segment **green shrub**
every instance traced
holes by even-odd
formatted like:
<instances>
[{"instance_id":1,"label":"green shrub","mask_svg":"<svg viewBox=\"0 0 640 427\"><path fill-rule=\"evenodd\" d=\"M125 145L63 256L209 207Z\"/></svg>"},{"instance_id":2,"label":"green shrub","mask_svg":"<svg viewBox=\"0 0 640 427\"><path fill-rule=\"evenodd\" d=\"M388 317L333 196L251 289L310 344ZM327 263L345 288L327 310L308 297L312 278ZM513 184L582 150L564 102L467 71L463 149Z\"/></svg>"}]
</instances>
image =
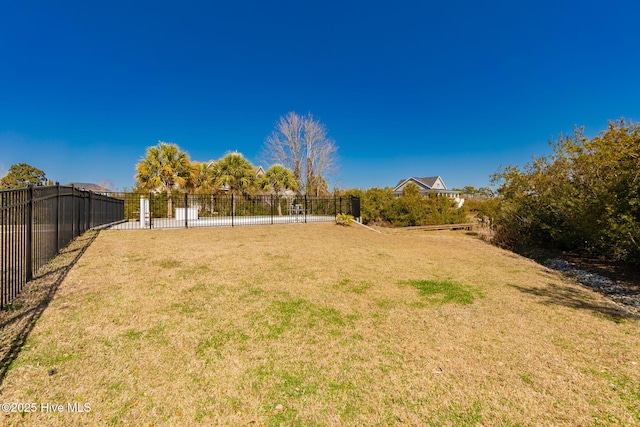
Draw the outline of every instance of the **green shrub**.
<instances>
[{"instance_id":1,"label":"green shrub","mask_svg":"<svg viewBox=\"0 0 640 427\"><path fill-rule=\"evenodd\" d=\"M346 226L350 226L352 221L355 218L351 215L345 214L337 214L336 216L335 223L338 225Z\"/></svg>"},{"instance_id":2,"label":"green shrub","mask_svg":"<svg viewBox=\"0 0 640 427\"><path fill-rule=\"evenodd\" d=\"M438 197L434 194L427 196L421 195L417 186L407 185L402 196L396 197L390 188L383 189L375 188L367 190L362 197L362 218L364 223L384 223L396 226L410 226L460 223L467 221L467 212L465 208L458 208L455 201L448 197Z\"/></svg>"},{"instance_id":3,"label":"green shrub","mask_svg":"<svg viewBox=\"0 0 640 427\"><path fill-rule=\"evenodd\" d=\"M547 156L535 158L522 169L516 166L509 166L494 175L493 180L501 185L498 190L500 203L491 220L496 243L517 250L528 246L580 251L640 265L640 175L638 171L640 167L640 123L620 119L609 123L608 128L590 140L585 136L582 128L575 128L573 135L560 135L559 140L551 142L553 153Z\"/></svg>"}]
</instances>

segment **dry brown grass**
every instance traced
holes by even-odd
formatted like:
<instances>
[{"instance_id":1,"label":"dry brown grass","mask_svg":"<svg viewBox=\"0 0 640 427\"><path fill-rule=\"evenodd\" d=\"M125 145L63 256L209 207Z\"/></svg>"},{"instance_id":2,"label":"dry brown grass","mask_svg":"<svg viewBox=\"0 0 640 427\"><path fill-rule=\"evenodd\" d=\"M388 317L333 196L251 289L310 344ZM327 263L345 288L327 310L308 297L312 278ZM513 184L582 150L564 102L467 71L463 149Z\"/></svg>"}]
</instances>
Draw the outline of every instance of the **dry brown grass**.
<instances>
[{"instance_id":1,"label":"dry brown grass","mask_svg":"<svg viewBox=\"0 0 640 427\"><path fill-rule=\"evenodd\" d=\"M372 232L360 227L337 227L333 223L213 229L118 231L102 232L62 283L49 307L45 310L7 374L1 388L1 402L90 403L89 413L36 413L0 415L7 425L381 425L488 425L494 426L583 425L640 425L640 341L637 320L629 318L601 296L568 281L529 260L491 246L462 232ZM472 303L444 302L447 296L422 294L420 285L447 282L473 297Z\"/></svg>"}]
</instances>

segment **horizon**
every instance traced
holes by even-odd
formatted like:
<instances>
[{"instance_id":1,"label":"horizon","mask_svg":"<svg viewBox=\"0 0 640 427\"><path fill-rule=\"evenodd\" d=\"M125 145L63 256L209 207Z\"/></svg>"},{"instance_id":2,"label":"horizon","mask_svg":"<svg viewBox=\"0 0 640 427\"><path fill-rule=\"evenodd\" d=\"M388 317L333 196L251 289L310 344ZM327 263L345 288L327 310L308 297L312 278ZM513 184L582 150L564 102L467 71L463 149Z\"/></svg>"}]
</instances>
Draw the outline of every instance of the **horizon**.
<instances>
[{"instance_id":1,"label":"horizon","mask_svg":"<svg viewBox=\"0 0 640 427\"><path fill-rule=\"evenodd\" d=\"M441 176L448 188L490 187L490 175L507 165L522 165L551 151L549 141L584 125L586 136L593 137L618 117L640 120L640 87L634 84L640 71L640 61L634 53L640 33L635 21L640 5L630 1L581 4L565 1L512 4L499 1L448 4L401 1L390 7L385 3L329 2L318 5L285 1L214 5L204 2L183 3L142 1L131 4L118 0L105 5L75 1L59 4L39 0L8 4L0 17L0 37L8 42L0 49L6 66L0 69L0 171L21 162L43 170L48 179L62 183L111 181L116 190L134 187L135 165L158 140L175 143L197 161L217 160L230 151L238 151L256 166L270 167L258 160L266 137L273 131L276 121L289 112L310 113L325 126L338 147L339 177L328 177L330 188L387 188L408 177Z\"/></svg>"}]
</instances>

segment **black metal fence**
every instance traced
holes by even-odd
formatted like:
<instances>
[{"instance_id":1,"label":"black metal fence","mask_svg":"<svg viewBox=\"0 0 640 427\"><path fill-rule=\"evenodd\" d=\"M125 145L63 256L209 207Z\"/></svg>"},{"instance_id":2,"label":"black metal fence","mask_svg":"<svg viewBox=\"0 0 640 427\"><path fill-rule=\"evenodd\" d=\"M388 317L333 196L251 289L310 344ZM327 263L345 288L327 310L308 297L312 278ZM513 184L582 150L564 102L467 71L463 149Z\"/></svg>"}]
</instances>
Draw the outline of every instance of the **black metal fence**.
<instances>
[{"instance_id":1,"label":"black metal fence","mask_svg":"<svg viewBox=\"0 0 640 427\"><path fill-rule=\"evenodd\" d=\"M21 291L25 283L33 278L34 273L51 259L72 240L87 230L124 220L124 200L70 187L56 185L52 186L5 190L0 190L0 308L11 302Z\"/></svg>"},{"instance_id":2,"label":"black metal fence","mask_svg":"<svg viewBox=\"0 0 640 427\"><path fill-rule=\"evenodd\" d=\"M109 229L180 228L229 226L298 223L325 222L334 221L337 214L344 213L359 217L360 211L359 199L354 197L328 197L259 195L259 196L224 194L190 194L174 192L169 196L165 193L135 192L137 193L109 193L113 197L122 199L124 203L124 222L110 227Z\"/></svg>"}]
</instances>

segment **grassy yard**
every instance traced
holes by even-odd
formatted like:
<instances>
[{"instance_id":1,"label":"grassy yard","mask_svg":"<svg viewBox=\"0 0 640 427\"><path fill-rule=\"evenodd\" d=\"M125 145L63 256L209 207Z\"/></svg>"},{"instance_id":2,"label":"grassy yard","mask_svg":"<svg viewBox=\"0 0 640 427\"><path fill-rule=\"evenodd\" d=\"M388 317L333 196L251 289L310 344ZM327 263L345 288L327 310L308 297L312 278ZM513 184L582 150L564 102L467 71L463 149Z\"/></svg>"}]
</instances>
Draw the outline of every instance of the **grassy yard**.
<instances>
[{"instance_id":1,"label":"grassy yard","mask_svg":"<svg viewBox=\"0 0 640 427\"><path fill-rule=\"evenodd\" d=\"M618 311L610 302L531 261L489 245L463 232L386 231L382 235L356 226L342 228L332 223L211 229L103 231L70 270L10 366L0 388L0 402L36 403L35 413L0 413L0 425L117 425L156 426L193 425L266 426L424 426L561 426L640 425L640 323Z\"/></svg>"}]
</instances>

